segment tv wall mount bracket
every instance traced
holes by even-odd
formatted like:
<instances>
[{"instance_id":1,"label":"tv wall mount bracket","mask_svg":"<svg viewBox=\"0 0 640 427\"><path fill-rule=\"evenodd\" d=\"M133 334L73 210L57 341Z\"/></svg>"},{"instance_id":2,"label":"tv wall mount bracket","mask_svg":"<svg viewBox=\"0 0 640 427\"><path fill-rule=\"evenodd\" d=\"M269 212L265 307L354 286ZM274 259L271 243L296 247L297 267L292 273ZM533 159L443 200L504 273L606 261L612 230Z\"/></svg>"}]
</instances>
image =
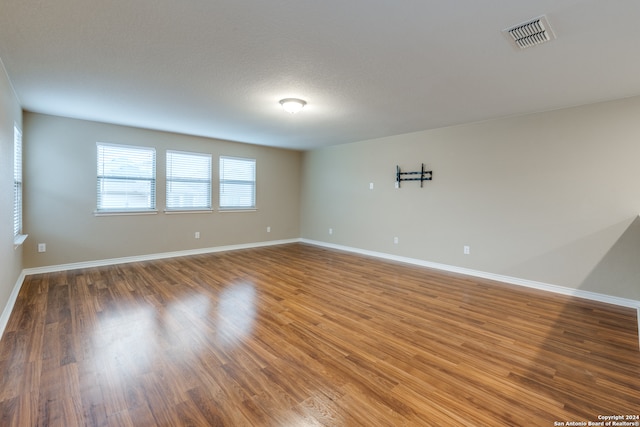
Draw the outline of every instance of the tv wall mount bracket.
<instances>
[{"instance_id":1,"label":"tv wall mount bracket","mask_svg":"<svg viewBox=\"0 0 640 427\"><path fill-rule=\"evenodd\" d=\"M423 186L424 181L431 181L433 177L433 172L425 170L425 166L423 162L420 171L403 172L400 167L401 166L396 166L396 179L397 187L400 188L401 182L406 181L420 181L420 187L424 187Z\"/></svg>"}]
</instances>

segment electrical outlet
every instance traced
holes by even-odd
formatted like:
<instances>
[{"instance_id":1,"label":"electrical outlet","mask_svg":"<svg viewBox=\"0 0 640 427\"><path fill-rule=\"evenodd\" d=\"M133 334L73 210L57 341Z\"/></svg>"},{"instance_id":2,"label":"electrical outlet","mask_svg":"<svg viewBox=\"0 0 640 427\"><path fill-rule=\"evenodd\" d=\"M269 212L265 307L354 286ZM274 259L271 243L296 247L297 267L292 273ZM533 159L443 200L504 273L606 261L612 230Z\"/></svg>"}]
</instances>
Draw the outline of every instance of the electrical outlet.
<instances>
[{"instance_id":1,"label":"electrical outlet","mask_svg":"<svg viewBox=\"0 0 640 427\"><path fill-rule=\"evenodd\" d=\"M465 255L469 255L470 253L470 246L465 245L464 247L463 245L463 252Z\"/></svg>"},{"instance_id":2,"label":"electrical outlet","mask_svg":"<svg viewBox=\"0 0 640 427\"><path fill-rule=\"evenodd\" d=\"M393 242L395 243L393 244L397 244L399 243L399 239L398 237L394 237Z\"/></svg>"},{"instance_id":3,"label":"electrical outlet","mask_svg":"<svg viewBox=\"0 0 640 427\"><path fill-rule=\"evenodd\" d=\"M369 189L372 190L374 189L374 184L375 183L371 182L369 184Z\"/></svg>"},{"instance_id":4,"label":"electrical outlet","mask_svg":"<svg viewBox=\"0 0 640 427\"><path fill-rule=\"evenodd\" d=\"M46 244L44 243L38 243L37 248L37 249L39 253L43 253L46 252Z\"/></svg>"},{"instance_id":5,"label":"electrical outlet","mask_svg":"<svg viewBox=\"0 0 640 427\"><path fill-rule=\"evenodd\" d=\"M270 233L271 231L271 227L269 226L268 225L266 229L267 233Z\"/></svg>"},{"instance_id":6,"label":"electrical outlet","mask_svg":"<svg viewBox=\"0 0 640 427\"><path fill-rule=\"evenodd\" d=\"M195 239L199 239L200 237L200 233L198 230L194 235Z\"/></svg>"},{"instance_id":7,"label":"electrical outlet","mask_svg":"<svg viewBox=\"0 0 640 427\"><path fill-rule=\"evenodd\" d=\"M333 229L331 228L330 227L328 231L329 235L332 235L333 233Z\"/></svg>"}]
</instances>

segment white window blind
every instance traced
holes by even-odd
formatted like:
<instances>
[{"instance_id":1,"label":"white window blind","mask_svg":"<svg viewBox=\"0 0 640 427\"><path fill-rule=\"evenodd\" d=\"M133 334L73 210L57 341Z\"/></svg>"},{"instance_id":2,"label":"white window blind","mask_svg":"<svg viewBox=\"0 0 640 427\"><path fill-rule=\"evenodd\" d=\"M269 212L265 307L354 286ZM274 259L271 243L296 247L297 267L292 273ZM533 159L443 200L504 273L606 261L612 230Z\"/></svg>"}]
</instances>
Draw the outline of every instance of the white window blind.
<instances>
[{"instance_id":1,"label":"white window blind","mask_svg":"<svg viewBox=\"0 0 640 427\"><path fill-rule=\"evenodd\" d=\"M256 203L256 163L255 159L247 159L228 157L220 157L220 209L255 209Z\"/></svg>"},{"instance_id":2,"label":"white window blind","mask_svg":"<svg viewBox=\"0 0 640 427\"><path fill-rule=\"evenodd\" d=\"M14 237L19 236L22 232L22 222L23 214L22 210L23 202L23 191L22 168L22 134L20 130L17 126L14 126L14 204L14 212L13 227Z\"/></svg>"},{"instance_id":3,"label":"white window blind","mask_svg":"<svg viewBox=\"0 0 640 427\"><path fill-rule=\"evenodd\" d=\"M208 154L191 153L168 150L166 154L166 210L211 210L211 170L212 156Z\"/></svg>"},{"instance_id":4,"label":"white window blind","mask_svg":"<svg viewBox=\"0 0 640 427\"><path fill-rule=\"evenodd\" d=\"M97 143L97 212L127 212L150 211L155 210L156 203L155 198L155 187L156 155L155 148L120 145L101 143Z\"/></svg>"}]
</instances>

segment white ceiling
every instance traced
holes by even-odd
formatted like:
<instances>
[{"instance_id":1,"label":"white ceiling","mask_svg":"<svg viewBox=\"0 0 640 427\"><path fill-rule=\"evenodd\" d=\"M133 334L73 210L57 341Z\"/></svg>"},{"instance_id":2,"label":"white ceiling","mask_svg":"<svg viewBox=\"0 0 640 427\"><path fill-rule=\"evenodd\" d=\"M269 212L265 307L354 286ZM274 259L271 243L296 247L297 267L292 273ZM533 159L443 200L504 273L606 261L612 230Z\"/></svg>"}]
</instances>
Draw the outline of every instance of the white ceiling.
<instances>
[{"instance_id":1,"label":"white ceiling","mask_svg":"<svg viewBox=\"0 0 640 427\"><path fill-rule=\"evenodd\" d=\"M640 95L640 0L631 0L267 0L0 0L0 56L24 109L29 111L302 150L506 116ZM520 52L510 45L501 30L545 13L558 39ZM282 111L277 101L286 97L299 97L309 102L303 111L293 116Z\"/></svg>"}]
</instances>

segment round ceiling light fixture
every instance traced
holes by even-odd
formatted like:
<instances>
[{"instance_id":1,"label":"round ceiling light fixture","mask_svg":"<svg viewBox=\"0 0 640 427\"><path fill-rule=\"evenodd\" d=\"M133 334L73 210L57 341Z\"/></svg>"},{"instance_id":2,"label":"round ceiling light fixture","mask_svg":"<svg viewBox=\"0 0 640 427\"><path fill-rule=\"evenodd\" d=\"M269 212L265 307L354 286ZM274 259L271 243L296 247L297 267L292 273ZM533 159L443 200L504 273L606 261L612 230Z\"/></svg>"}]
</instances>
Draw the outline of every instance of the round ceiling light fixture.
<instances>
[{"instance_id":1,"label":"round ceiling light fixture","mask_svg":"<svg viewBox=\"0 0 640 427\"><path fill-rule=\"evenodd\" d=\"M279 101L283 109L287 112L293 114L297 113L302 110L306 103L304 100L295 98L286 98Z\"/></svg>"}]
</instances>

